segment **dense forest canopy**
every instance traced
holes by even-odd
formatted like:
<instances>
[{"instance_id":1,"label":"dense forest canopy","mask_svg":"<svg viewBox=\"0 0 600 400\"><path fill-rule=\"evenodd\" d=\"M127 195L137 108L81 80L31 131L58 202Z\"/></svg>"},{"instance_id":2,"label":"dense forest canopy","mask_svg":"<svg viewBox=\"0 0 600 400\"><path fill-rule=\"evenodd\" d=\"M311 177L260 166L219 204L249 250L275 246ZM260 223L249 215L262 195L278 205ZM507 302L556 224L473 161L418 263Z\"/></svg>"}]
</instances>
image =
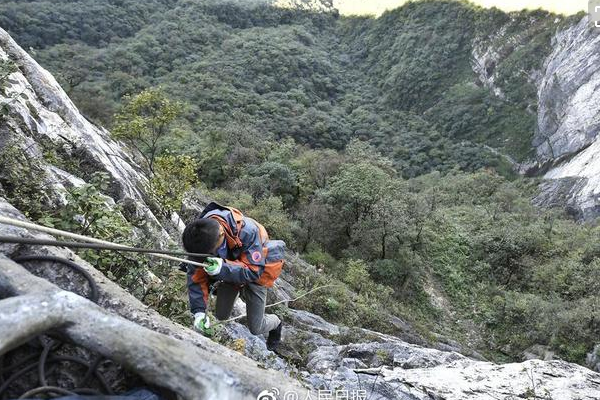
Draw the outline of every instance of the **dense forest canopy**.
<instances>
[{"instance_id":1,"label":"dense forest canopy","mask_svg":"<svg viewBox=\"0 0 600 400\"><path fill-rule=\"evenodd\" d=\"M137 147L129 129L147 104L168 104L169 126L150 152L138 147L150 167L149 173L160 210L180 210L184 192L194 185L205 196L234 205L265 224L268 230L325 272L307 279L307 287L334 280L346 288L322 293L299 304L338 322L389 331L381 315L389 312L407 319L424 330L448 334L496 359L513 359L532 344L547 344L567 359L582 362L600 333L600 249L597 244L598 228L578 224L556 210L540 210L530 204L536 193L536 180L516 177L510 164L528 160L536 124L537 93L533 77L551 50L551 37L570 19L540 11L508 13L455 1L414 1L378 17L341 17L336 11L316 12L308 8L277 8L266 2L178 0L43 1L6 1L0 4L0 23L44 66L54 73L75 102L90 119L113 129L115 135ZM8 191L31 218L51 218L19 195L34 185ZM475 73L484 48L492 48L501 56ZM11 165L4 158L2 184L10 189ZM151 129L151 118L139 129ZM96 194L94 185L85 188Z\"/></svg>"},{"instance_id":2,"label":"dense forest canopy","mask_svg":"<svg viewBox=\"0 0 600 400\"><path fill-rule=\"evenodd\" d=\"M55 73L84 113L94 120L109 126L122 97L160 84L172 97L188 102L187 129L198 135L221 129L232 123L280 137L292 137L298 142L313 147L342 149L352 137L370 141L394 161L405 178L436 170L446 171L456 167L469 172L488 165L509 174L506 160L487 149L488 144L520 162L532 153L530 144L535 128L536 92L527 72L536 70L549 50L555 17L543 11L509 14L454 1L409 3L376 19L368 17L341 17L335 12L322 13L270 6L269 2L238 2L187 0L159 0L141 2L122 0L102 1L54 1L4 2L0 7L0 23L48 69ZM501 25L506 27L505 36L495 40L522 43L515 49L493 43L508 55L496 67L502 78L495 83L505 96L499 98L478 79L471 66L474 44L488 39Z\"/></svg>"}]
</instances>

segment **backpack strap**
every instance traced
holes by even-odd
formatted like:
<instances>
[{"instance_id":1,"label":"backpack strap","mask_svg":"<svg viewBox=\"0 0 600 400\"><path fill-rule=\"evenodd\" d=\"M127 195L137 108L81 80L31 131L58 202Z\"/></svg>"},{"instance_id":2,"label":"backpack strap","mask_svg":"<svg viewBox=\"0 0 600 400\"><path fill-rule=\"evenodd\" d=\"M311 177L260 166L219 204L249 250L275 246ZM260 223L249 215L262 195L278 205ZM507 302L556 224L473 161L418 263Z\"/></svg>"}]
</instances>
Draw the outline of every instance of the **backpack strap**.
<instances>
[{"instance_id":1,"label":"backpack strap","mask_svg":"<svg viewBox=\"0 0 600 400\"><path fill-rule=\"evenodd\" d=\"M217 220L223 228L224 230L228 248L233 249L241 248L243 244L239 236L239 234L244 226L244 217L240 210L230 207L222 206L214 202L210 202L202 212L199 217L202 218L211 211L219 210L220 211L227 211L231 213L235 224L235 232L232 228L229 222L223 216L216 214L210 215L209 218Z\"/></svg>"},{"instance_id":2,"label":"backpack strap","mask_svg":"<svg viewBox=\"0 0 600 400\"><path fill-rule=\"evenodd\" d=\"M225 234L225 238L227 242L227 248L234 249L241 248L243 244L239 236L239 227L237 235L233 232L228 222L223 218L217 215L212 215L207 218L215 219L223 227ZM237 220L236 223L237 225Z\"/></svg>"}]
</instances>

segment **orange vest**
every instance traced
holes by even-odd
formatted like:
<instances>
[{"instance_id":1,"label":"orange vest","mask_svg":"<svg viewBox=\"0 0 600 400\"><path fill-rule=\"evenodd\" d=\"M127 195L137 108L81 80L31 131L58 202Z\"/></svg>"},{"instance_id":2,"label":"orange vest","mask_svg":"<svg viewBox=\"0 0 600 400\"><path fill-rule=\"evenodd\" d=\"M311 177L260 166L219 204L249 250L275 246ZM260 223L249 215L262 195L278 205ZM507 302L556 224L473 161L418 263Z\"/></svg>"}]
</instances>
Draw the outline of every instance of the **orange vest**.
<instances>
[{"instance_id":1,"label":"orange vest","mask_svg":"<svg viewBox=\"0 0 600 400\"><path fill-rule=\"evenodd\" d=\"M259 261L262 257L264 261L264 268L259 278L255 283L259 284L266 287L272 287L275 281L281 273L284 263L284 256L285 242L278 240L270 240L267 232L263 225L249 217L245 217L237 208L219 206L219 210L225 210L231 213L235 224L235 233L230 225L225 216L215 214L208 217L217 220L224 230L227 246L231 253L238 257L234 260L226 260L227 264L238 265L241 267L248 268L256 272L260 272L261 266L253 262L254 255L243 250L245 245L246 249L250 244L241 242L240 235L248 220L255 224L258 229L257 240L260 243L258 247L262 248L262 254L256 257Z\"/></svg>"}]
</instances>

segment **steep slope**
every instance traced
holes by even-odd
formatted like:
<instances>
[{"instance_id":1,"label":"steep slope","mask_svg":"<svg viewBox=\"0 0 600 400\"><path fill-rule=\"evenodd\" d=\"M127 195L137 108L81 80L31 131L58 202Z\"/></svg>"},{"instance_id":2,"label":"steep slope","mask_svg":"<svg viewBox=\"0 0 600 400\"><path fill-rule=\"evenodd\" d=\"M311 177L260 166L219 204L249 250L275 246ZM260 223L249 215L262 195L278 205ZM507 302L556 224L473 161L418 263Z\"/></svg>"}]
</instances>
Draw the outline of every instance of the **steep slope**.
<instances>
[{"instance_id":1,"label":"steep slope","mask_svg":"<svg viewBox=\"0 0 600 400\"><path fill-rule=\"evenodd\" d=\"M592 219L598 216L600 211L599 184L600 163L598 163L600 147L599 137L600 127L600 101L597 95L597 89L600 78L600 70L598 66L598 51L600 47L600 36L598 30L591 27L588 18L584 17L578 24L557 34L554 40L553 52L546 61L544 74L539 86L540 108L538 118L538 133L533 143L536 148L537 158L537 167L547 171L544 177L553 181L558 180L557 185L548 185L538 200L541 204L570 204L579 218ZM556 186L561 186L561 190L556 190Z\"/></svg>"},{"instance_id":2,"label":"steep slope","mask_svg":"<svg viewBox=\"0 0 600 400\"><path fill-rule=\"evenodd\" d=\"M540 107L538 117L538 134L534 143L540 162L565 158L590 145L596 137L600 128L598 120L600 104L595 93L600 75L597 68L598 52L600 45L600 35L597 30L592 28L588 18L584 16L578 24L557 33L553 40L553 51L545 61L543 75L539 87Z\"/></svg>"},{"instance_id":3,"label":"steep slope","mask_svg":"<svg viewBox=\"0 0 600 400\"><path fill-rule=\"evenodd\" d=\"M295 360L301 380L320 392L319 396L334 394L381 400L424 400L435 398L454 400L543 396L568 400L595 400L600 389L600 375L580 366L560 361L546 361L536 360L518 364L497 365L467 358L455 352L430 349L407 343L395 337L365 330L350 330L330 324L315 315L290 309L288 319L292 321L285 331L285 340L297 349L307 351L304 359ZM306 397L307 390L298 382L272 368L288 371L296 369L266 350L264 341L250 334L244 326L232 322L225 327L225 333L238 352L223 347L182 326L172 322L142 304L87 263L68 250L0 244L0 310L7 300L20 295L32 285L21 285L17 294L10 284L24 277L11 275L19 270L7 259L20 255L42 254L72 259L89 272L99 285L100 304L108 313L120 316L141 326L183 342L182 346L195 346L181 362L198 362L198 368L191 372L203 389L194 395L184 395L185 399L252 399L262 390L274 387L282 393L292 392ZM66 290L81 292L82 284L77 275L50 264L37 264L27 268ZM0 225L0 233L25 237L49 238L34 232ZM182 379L173 379L164 386L182 395L190 384ZM148 371L143 365L124 368L118 364L111 367L132 379L132 374ZM0 198L0 215L23 219L21 214ZM121 390L145 384L137 380L126 382L118 380ZM34 289L49 292L51 284L32 281ZM152 364L154 353L148 349L148 354L136 354ZM15 382L26 388L36 384L24 378ZM93 355L79 351L77 355L91 362ZM161 377L145 385L163 384L165 376ZM165 347L174 346L165 338ZM0 338L0 350L6 345ZM237 352L244 353L256 361L245 357ZM63 371L71 371L67 365Z\"/></svg>"},{"instance_id":4,"label":"steep slope","mask_svg":"<svg viewBox=\"0 0 600 400\"><path fill-rule=\"evenodd\" d=\"M60 4L66 17L58 24L46 19L53 14L35 12L35 19L48 28L36 36L27 29L24 16L29 9L46 10L47 2L37 0L25 6L9 1L0 11L8 27L60 79L86 115L108 124L122 95L135 93L148 86L163 85L173 96L189 103L188 128L197 136L241 127L268 137L289 137L315 147L341 148L353 137L369 140L396 162L396 167L407 178L435 170L446 172L456 167L468 171L490 166L509 176L513 169L526 170L538 149L545 154L543 138L553 135L550 118L561 106L548 100L552 73L543 72L546 58L556 50L551 41L555 33L576 24L578 20L540 11L509 13L453 1L418 1L385 13L379 18L339 17L329 2L292 2L297 8L277 8L268 1L158 1L140 6L130 2L97 6L90 2L83 3L74 17L67 1ZM94 40L100 27L114 23L113 36L104 41ZM93 12L93 17L82 31L80 17ZM186 143L186 151L198 154L201 150ZM121 27L128 21L122 14L130 14L131 30ZM65 63L66 53L73 62Z\"/></svg>"},{"instance_id":5,"label":"steep slope","mask_svg":"<svg viewBox=\"0 0 600 400\"><path fill-rule=\"evenodd\" d=\"M51 74L43 69L0 28L0 59L18 65L18 72L10 75L5 83L0 96L3 112L1 117L0 140L4 151L8 150L22 152L28 158L37 159L42 162L46 175L44 184L51 188L54 200L59 203L66 187L81 185L84 181L80 179L98 171L104 171L109 174L113 183L109 193L115 201L129 203L132 214L145 221L144 226L159 242L168 240L168 235L144 201L147 188L147 180L128 154L114 141L110 139L107 131L92 124L82 116ZM61 161L59 165L54 165L43 158L49 154L55 155L52 161Z\"/></svg>"},{"instance_id":6,"label":"steep slope","mask_svg":"<svg viewBox=\"0 0 600 400\"><path fill-rule=\"evenodd\" d=\"M3 300L34 293L45 293L47 302L51 302L50 294L58 289L47 282L40 283L28 276L27 272L17 269L9 259L26 255L45 255L74 261L96 281L99 298L98 305L112 316L119 316L144 328L160 335L154 335L153 348L144 348L145 343L138 343L139 356L148 360L132 366L123 358L128 351L115 346L102 354L113 360L118 376L128 376L124 383L121 378L115 378L108 384L116 388L117 383L123 392L134 388L141 383L147 386L163 385L187 399L207 399L218 400L255 399L257 394L273 382L278 382L282 390L305 393L306 389L297 381L274 370L265 370L263 366L236 352L224 347L181 325L174 323L143 304L75 254L67 249L0 244L0 309L3 305ZM78 273L53 262L25 262L26 269L64 289L86 297L87 284ZM162 352L178 354L178 345L184 348L180 361L190 369L188 373L165 384L164 379L175 365L164 365L165 360L156 356ZM0 234L21 237L49 238L48 235L0 224ZM0 198L0 216L25 219L17 210ZM17 379L12 387L37 387L37 376L33 379L25 375ZM85 330L92 331L99 328L93 320L91 309L87 323L82 328L84 341L87 336ZM93 363L93 354L79 351L73 354ZM110 326L104 328L115 333L120 332L120 323L112 321ZM9 398L20 396L23 392L10 392L11 386L2 384L2 390L9 389ZM77 366L62 365L62 372L71 371L76 374ZM23 320L29 311L24 306L21 311ZM30 335L26 326L22 326L22 335ZM0 349L5 349L4 337L0 337ZM97 339L96 347L108 346ZM50 315L48 319L59 319L60 315ZM192 387L198 388L198 393L189 393ZM133 345L127 342L118 345L126 347ZM141 382L136 377L137 373L144 378ZM155 365L149 369L145 362ZM110 353L116 353L116 357L108 357ZM156 376L150 370L157 368ZM0 350L0 356L8 355ZM16 362L21 359L7 358ZM43 319L43 315L38 315L38 319Z\"/></svg>"},{"instance_id":7,"label":"steep slope","mask_svg":"<svg viewBox=\"0 0 600 400\"><path fill-rule=\"evenodd\" d=\"M542 192L535 204L553 207L565 207L579 219L592 220L598 216L597 167L596 161L599 105L595 93L598 77L598 33L582 15L566 17L542 11L504 13L496 9L484 10L452 2L436 1L424 1L409 4L384 14L378 19L349 21L345 33L347 51L379 94L378 102L397 108L419 112L441 134L455 141L488 145L517 171L524 174L541 176L549 181L542 185ZM455 153L451 158L460 164L461 154ZM438 163L433 169L442 169Z\"/></svg>"},{"instance_id":8,"label":"steep slope","mask_svg":"<svg viewBox=\"0 0 600 400\"><path fill-rule=\"evenodd\" d=\"M445 118L436 117L440 110L433 110L425 120L418 114L436 102L436 94L449 102L455 97L453 93L444 94L458 81L474 76L469 65L470 41L481 11L457 2L443 2L444 22L456 27L460 23L470 29L462 35L455 28L443 34L435 27L437 3L412 5L377 20L342 18L335 12L328 13L271 7L264 4L196 0L179 2L165 13L155 15L150 23L131 37L96 46L80 41L72 45L65 42L33 50L38 60L57 75L85 114L98 121L109 123L122 95L135 93L148 86L162 85L172 96L189 103L189 126L195 137L239 127L269 137L292 137L300 143L314 147L343 148L353 137L370 140L394 159L405 177L415 176L435 170L448 171L456 166L469 171L492 165L509 174L510 166L481 143L499 133L497 128L473 136L488 120L482 120L469 132L447 131L457 115L445 113ZM495 101L494 107L502 109L492 119L506 121L512 110ZM418 108L404 102L411 99L409 93L421 98ZM61 55L71 53L76 62L66 66ZM487 98L485 91L475 90L474 96ZM188 152L201 152L187 143ZM460 40L460 48L454 50L454 40ZM445 101L440 101L439 109L446 110ZM427 33L433 31L437 33L429 41ZM377 60L388 67L377 68ZM427 45L435 50L428 56ZM411 28L418 28L416 34L411 34Z\"/></svg>"}]
</instances>

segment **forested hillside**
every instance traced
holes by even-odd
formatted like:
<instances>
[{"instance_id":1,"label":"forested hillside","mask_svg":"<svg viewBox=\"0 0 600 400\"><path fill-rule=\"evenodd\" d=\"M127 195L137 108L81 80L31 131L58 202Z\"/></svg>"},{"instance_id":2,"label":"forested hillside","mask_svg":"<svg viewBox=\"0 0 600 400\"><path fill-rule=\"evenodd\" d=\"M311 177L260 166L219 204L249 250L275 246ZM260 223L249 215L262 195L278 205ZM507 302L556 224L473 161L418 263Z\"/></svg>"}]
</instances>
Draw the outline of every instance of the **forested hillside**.
<instances>
[{"instance_id":1,"label":"forested hillside","mask_svg":"<svg viewBox=\"0 0 600 400\"><path fill-rule=\"evenodd\" d=\"M530 345L547 345L562 357L582 363L600 334L600 250L596 226L578 224L559 210L538 209L530 203L537 192L537 180L518 177L512 168L531 157L537 106L535 81L556 30L577 20L540 11L508 14L454 1L419 1L385 13L380 17L343 17L336 13L274 7L266 3L191 0L31 1L6 1L0 4L0 25L57 77L86 117L113 130L115 137L129 142L148 161L146 171L155 190L157 215L182 210L192 196L204 196L235 206L264 223L270 232L323 271L306 277L306 288L333 282L341 286L303 300L299 306L316 312L335 322L395 333L384 316L389 312L410 321L425 335L438 333L450 336L496 360L517 359ZM5 160L0 178L5 195L33 218L56 222L61 217L24 200L10 163ZM153 111L168 115L165 134L151 151L129 134ZM127 229L97 233L119 241L128 236L110 237ZM61 149L48 148L44 156L61 158ZM201 189L193 195L187 191L191 186ZM64 162L65 169L78 167Z\"/></svg>"},{"instance_id":2,"label":"forested hillside","mask_svg":"<svg viewBox=\"0 0 600 400\"><path fill-rule=\"evenodd\" d=\"M507 162L483 147L490 144L520 162L530 154L535 122L535 89L528 74L538 68L547 54L557 18L544 12L512 14L476 8L464 2L418 2L384 14L381 18L342 18L336 12L322 13L270 7L266 2L166 1L149 2L113 1L101 6L94 2L62 2L55 8L53 2L7 2L0 6L0 22L49 69L56 74L84 113L94 120L109 125L122 97L159 84L172 96L188 103L186 130L198 135L234 126L279 138L288 136L309 146L341 149L353 137L370 140L393 160L404 177L411 177L434 170L446 171L455 167L470 171L493 165L508 174ZM498 97L478 79L471 67L473 41L485 41L502 26L506 28L497 47L507 55L497 67L501 72L496 85L503 95ZM515 51L510 43L523 42Z\"/></svg>"}]
</instances>

